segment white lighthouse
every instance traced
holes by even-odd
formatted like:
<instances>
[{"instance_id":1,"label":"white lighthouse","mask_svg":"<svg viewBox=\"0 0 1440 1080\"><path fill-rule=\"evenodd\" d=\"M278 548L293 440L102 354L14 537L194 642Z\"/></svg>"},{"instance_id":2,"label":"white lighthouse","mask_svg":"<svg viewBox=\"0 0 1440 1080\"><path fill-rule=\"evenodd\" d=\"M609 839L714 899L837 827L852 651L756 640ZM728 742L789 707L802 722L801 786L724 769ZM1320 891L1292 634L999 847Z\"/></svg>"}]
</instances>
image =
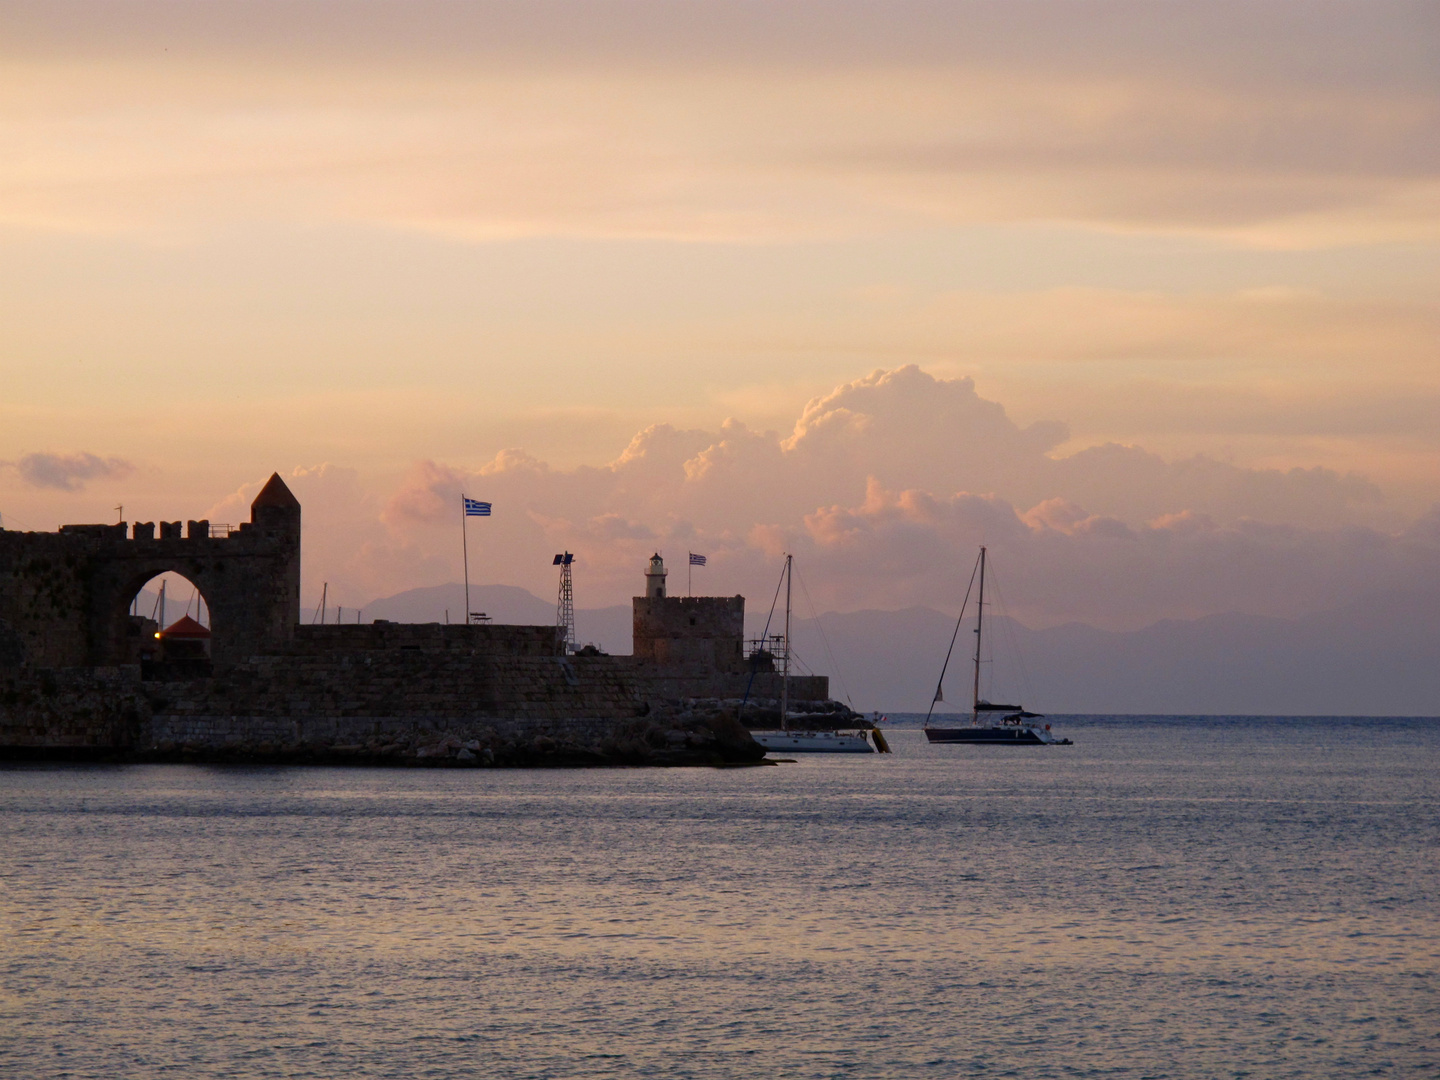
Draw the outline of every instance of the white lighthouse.
<instances>
[{"instance_id":1,"label":"white lighthouse","mask_svg":"<svg viewBox=\"0 0 1440 1080\"><path fill-rule=\"evenodd\" d=\"M645 574L646 580L646 597L652 599L662 599L666 597L666 578L667 574L662 557L657 553L652 556Z\"/></svg>"}]
</instances>

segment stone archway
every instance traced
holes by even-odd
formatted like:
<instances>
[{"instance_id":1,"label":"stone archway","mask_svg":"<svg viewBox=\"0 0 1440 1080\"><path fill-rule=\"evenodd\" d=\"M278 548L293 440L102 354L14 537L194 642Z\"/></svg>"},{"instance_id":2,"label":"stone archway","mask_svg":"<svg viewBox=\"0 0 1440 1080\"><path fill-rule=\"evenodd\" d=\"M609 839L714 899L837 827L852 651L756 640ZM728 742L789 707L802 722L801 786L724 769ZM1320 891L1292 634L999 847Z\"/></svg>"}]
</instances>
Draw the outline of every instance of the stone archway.
<instances>
[{"instance_id":1,"label":"stone archway","mask_svg":"<svg viewBox=\"0 0 1440 1080\"><path fill-rule=\"evenodd\" d=\"M192 550L171 552L146 551L147 541L133 541L96 568L92 581L92 609L96 634L92 640L101 664L123 663L131 600L147 582L165 573L175 573L195 585L209 610L212 630L211 657L218 663L234 663L288 642L298 621L298 573L294 575L293 602L289 597L287 561L283 553L242 543L240 534L232 538L187 540L178 545Z\"/></svg>"},{"instance_id":2,"label":"stone archway","mask_svg":"<svg viewBox=\"0 0 1440 1080\"><path fill-rule=\"evenodd\" d=\"M139 664L146 678L173 678L202 677L212 672L211 656L213 613L207 614L208 598L198 584L182 574L168 572L148 579L127 604L123 623L125 664ZM147 586L157 587L154 606L135 608L134 601ZM173 590L167 598L167 585Z\"/></svg>"},{"instance_id":3,"label":"stone archway","mask_svg":"<svg viewBox=\"0 0 1440 1080\"><path fill-rule=\"evenodd\" d=\"M161 523L157 538L155 523L63 526L58 533L0 533L0 624L18 639L0 660L16 653L9 666L64 667L121 665L125 662L129 602L145 583L164 572L177 572L202 592L213 619L212 656L217 667L287 646L299 621L300 505L276 474L252 503L251 521L233 529L212 529L208 521Z\"/></svg>"}]
</instances>

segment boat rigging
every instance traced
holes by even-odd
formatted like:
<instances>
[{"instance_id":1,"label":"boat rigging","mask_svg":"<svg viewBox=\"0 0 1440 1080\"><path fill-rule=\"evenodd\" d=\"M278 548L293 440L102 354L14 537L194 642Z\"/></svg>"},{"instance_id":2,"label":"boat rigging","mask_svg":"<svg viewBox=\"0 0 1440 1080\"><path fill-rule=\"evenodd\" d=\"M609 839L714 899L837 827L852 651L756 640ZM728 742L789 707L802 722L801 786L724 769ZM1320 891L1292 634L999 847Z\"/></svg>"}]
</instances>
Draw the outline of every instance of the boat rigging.
<instances>
[{"instance_id":1,"label":"boat rigging","mask_svg":"<svg viewBox=\"0 0 1440 1080\"><path fill-rule=\"evenodd\" d=\"M993 703L981 698L981 671L984 630L984 599L987 549L982 544L971 578L923 727L930 743L966 743L1008 745L1071 745L1071 739L1056 739L1051 733L1049 724L1039 725L1044 715L1027 711L1020 705ZM973 589L978 581L971 719L970 725L955 727L931 727L934 705L943 700L943 683Z\"/></svg>"},{"instance_id":2,"label":"boat rigging","mask_svg":"<svg viewBox=\"0 0 1440 1080\"><path fill-rule=\"evenodd\" d=\"M769 751L837 753L860 753L889 752L882 735L876 739L876 747L872 748L864 731L792 730L789 723L789 684L791 660L791 623L793 555L786 553L783 574L785 605L783 637L773 638L769 636L769 618L762 639L778 647L781 664L780 730L751 731L752 738ZM772 602L771 619L779 596L778 585L776 597Z\"/></svg>"}]
</instances>

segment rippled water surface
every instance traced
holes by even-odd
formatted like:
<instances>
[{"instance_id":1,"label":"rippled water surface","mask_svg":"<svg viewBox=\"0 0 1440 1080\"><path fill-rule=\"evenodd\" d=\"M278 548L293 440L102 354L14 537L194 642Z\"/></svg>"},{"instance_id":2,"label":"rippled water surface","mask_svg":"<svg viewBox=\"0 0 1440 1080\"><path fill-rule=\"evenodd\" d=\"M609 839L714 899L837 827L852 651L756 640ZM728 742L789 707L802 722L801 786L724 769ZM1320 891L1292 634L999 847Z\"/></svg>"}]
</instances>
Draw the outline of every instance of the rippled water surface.
<instances>
[{"instance_id":1,"label":"rippled water surface","mask_svg":"<svg viewBox=\"0 0 1440 1080\"><path fill-rule=\"evenodd\" d=\"M1440 1074L1438 854L1440 722L1168 720L1057 722L1077 743L1069 748L928 747L919 731L893 731L891 757L820 756L773 768L713 770L475 771L29 766L0 771L0 1075L25 1078L208 1077L1287 1077L1424 1076Z\"/></svg>"}]
</instances>

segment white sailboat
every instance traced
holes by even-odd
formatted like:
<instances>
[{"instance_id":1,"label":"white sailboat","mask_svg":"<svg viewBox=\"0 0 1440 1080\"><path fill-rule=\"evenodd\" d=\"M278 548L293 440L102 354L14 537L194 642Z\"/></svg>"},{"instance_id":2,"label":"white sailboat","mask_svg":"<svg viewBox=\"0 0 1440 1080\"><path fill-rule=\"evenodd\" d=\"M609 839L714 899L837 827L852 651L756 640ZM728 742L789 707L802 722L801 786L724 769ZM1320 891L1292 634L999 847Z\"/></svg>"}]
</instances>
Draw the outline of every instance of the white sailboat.
<instances>
[{"instance_id":1,"label":"white sailboat","mask_svg":"<svg viewBox=\"0 0 1440 1080\"><path fill-rule=\"evenodd\" d=\"M779 730L751 731L752 738L769 752L802 753L875 753L874 749L862 731L851 732L796 729L790 727L789 694L791 599L791 577L793 569L793 555L787 553L785 557L784 579L786 600L784 630L781 646L782 673Z\"/></svg>"}]
</instances>

